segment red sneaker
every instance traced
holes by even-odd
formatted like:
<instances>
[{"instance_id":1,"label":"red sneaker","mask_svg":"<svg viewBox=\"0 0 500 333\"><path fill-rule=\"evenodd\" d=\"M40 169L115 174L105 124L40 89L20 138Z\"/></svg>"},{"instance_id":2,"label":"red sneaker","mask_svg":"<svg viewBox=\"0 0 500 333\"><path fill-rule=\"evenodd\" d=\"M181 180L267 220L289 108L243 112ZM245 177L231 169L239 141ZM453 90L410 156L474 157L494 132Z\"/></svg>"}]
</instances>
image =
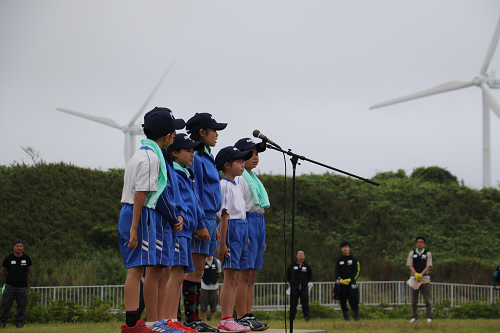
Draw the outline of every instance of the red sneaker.
<instances>
[{"instance_id":1,"label":"red sneaker","mask_svg":"<svg viewBox=\"0 0 500 333\"><path fill-rule=\"evenodd\" d=\"M146 327L144 322L143 320L139 320L134 327L130 327L127 325L126 324L121 327L122 331L122 333L148 333L152 332L154 333L156 332Z\"/></svg>"},{"instance_id":2,"label":"red sneaker","mask_svg":"<svg viewBox=\"0 0 500 333\"><path fill-rule=\"evenodd\" d=\"M194 329L189 328L183 325L178 321L173 322L175 321L168 320L167 323L170 327L178 330L182 330L183 332L184 333L198 333L198 331Z\"/></svg>"}]
</instances>

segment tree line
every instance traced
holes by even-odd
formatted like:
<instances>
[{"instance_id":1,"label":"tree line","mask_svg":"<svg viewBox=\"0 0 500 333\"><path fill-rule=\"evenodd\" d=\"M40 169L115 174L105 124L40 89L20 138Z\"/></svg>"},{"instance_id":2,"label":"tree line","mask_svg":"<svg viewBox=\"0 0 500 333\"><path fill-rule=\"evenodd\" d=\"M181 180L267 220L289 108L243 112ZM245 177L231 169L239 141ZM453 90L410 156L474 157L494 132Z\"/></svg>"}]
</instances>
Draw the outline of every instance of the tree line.
<instances>
[{"instance_id":1,"label":"tree line","mask_svg":"<svg viewBox=\"0 0 500 333\"><path fill-rule=\"evenodd\" d=\"M302 247L306 252L306 259L313 267L313 281L333 281L335 260L340 254L339 244L343 239L352 243L351 251L361 262L360 280L406 280L410 274L405 262L417 234L426 237L426 246L433 254L435 266L431 272L431 279L436 282L491 284L493 269L500 264L500 192L497 188L472 189L459 182L456 177L444 169L436 167L415 168L409 176L402 170L378 173L373 178L381 186L373 186L357 180L335 174L311 175L298 175L296 182L295 242L294 250ZM122 284L126 274L119 251L117 239L117 226L124 169L95 170L62 163L46 163L42 161L33 165L15 163L8 166L0 166L0 254L3 259L11 250L12 241L17 238L24 239L26 251L33 259L31 286L113 284ZM269 194L271 206L266 212L267 251L264 260L264 269L257 275L258 282L276 282L285 280L285 269L291 260L291 209L292 205L291 178L287 177L287 193L284 192L285 175L260 174L260 177Z\"/></svg>"}]
</instances>

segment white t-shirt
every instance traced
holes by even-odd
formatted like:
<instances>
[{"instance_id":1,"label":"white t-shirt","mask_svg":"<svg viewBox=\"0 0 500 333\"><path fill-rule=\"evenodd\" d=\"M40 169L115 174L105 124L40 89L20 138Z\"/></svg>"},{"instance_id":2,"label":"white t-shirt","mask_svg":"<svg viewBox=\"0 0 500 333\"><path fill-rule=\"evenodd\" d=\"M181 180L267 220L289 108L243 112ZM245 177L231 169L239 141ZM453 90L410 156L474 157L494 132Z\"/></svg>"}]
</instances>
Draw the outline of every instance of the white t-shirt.
<instances>
[{"instance_id":1,"label":"white t-shirt","mask_svg":"<svg viewBox=\"0 0 500 333\"><path fill-rule=\"evenodd\" d=\"M260 206L255 204L254 201L253 195L246 180L243 176L239 176L235 178L235 182L241 186L243 192L245 203L245 208L246 212L264 213L265 209Z\"/></svg>"},{"instance_id":2,"label":"white t-shirt","mask_svg":"<svg viewBox=\"0 0 500 333\"><path fill-rule=\"evenodd\" d=\"M149 192L153 191L157 191L157 187L160 163L156 154L151 150L140 149L135 153L126 166L124 176L124 184L122 194L121 203L134 204L134 196L136 191L145 191ZM144 205L147 205L146 199Z\"/></svg>"},{"instance_id":3,"label":"white t-shirt","mask_svg":"<svg viewBox=\"0 0 500 333\"><path fill-rule=\"evenodd\" d=\"M215 264L215 260L214 259L213 256L211 261L208 261L208 259L206 259L205 266L206 268L206 265L214 265L217 263L217 272L219 275L222 271L222 268L220 260L217 260ZM203 278L201 281L201 288L205 290L217 290L218 288L218 283L207 285L203 282Z\"/></svg>"},{"instance_id":4,"label":"white t-shirt","mask_svg":"<svg viewBox=\"0 0 500 333\"><path fill-rule=\"evenodd\" d=\"M218 217L221 218L222 212L225 208L229 216L229 220L245 219L246 217L245 202L242 189L240 185L233 182L226 178L220 180L222 200L221 208L217 214Z\"/></svg>"}]
</instances>

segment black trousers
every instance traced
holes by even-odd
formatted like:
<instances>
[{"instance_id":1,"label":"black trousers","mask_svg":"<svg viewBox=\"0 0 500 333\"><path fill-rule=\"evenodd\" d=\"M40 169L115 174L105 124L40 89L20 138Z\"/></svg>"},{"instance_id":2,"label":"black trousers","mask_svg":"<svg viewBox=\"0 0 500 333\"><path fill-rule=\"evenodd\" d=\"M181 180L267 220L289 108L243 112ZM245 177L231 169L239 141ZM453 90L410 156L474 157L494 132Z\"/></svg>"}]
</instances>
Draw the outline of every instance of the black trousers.
<instances>
[{"instance_id":1,"label":"black trousers","mask_svg":"<svg viewBox=\"0 0 500 333\"><path fill-rule=\"evenodd\" d=\"M302 306L302 308L303 314L305 318L310 318L310 316L309 299L308 288L307 288L303 290L293 290L291 291L290 308L290 316L292 320L294 320L296 314L298 303L299 298L300 298L300 302Z\"/></svg>"},{"instance_id":2,"label":"black trousers","mask_svg":"<svg viewBox=\"0 0 500 333\"><path fill-rule=\"evenodd\" d=\"M349 304L352 310L354 311L358 309L359 301L359 290L358 290L356 285L355 284L353 285L357 288L352 288L353 284L349 284L351 285L341 285L340 288L340 304L343 311L348 311L347 305L347 301L349 300Z\"/></svg>"},{"instance_id":3,"label":"black trousers","mask_svg":"<svg viewBox=\"0 0 500 333\"><path fill-rule=\"evenodd\" d=\"M4 292L2 298L2 307L0 313L0 328L6 325L8 320L9 314L10 309L13 304L14 300L16 300L17 306L17 312L15 322L16 327L23 327L24 324L25 310L28 303L28 287L14 287L7 284Z\"/></svg>"}]
</instances>

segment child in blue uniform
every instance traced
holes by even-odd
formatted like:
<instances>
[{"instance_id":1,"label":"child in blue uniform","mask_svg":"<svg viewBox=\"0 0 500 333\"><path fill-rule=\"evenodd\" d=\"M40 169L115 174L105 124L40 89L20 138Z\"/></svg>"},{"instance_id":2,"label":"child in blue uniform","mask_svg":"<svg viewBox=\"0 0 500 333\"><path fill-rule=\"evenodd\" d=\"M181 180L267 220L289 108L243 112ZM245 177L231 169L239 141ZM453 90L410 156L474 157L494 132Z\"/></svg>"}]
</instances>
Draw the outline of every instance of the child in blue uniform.
<instances>
[{"instance_id":1,"label":"child in blue uniform","mask_svg":"<svg viewBox=\"0 0 500 333\"><path fill-rule=\"evenodd\" d=\"M269 325L266 323L262 323L253 316L252 311L254 288L257 272L262 269L263 259L266 244L265 239L266 227L264 217L265 208L270 207L269 199L266 190L261 182L252 170L258 166L260 153L266 150L265 141L257 144L250 138L244 138L239 140L235 143L235 147L242 151L252 151L252 157L245 161L245 170L242 175L235 179L236 183L240 184L242 188L245 201L246 217L248 223L248 227L250 243L250 248L243 248L247 261L242 263L241 268L241 275L235 303L237 314L237 321L240 325L249 326L252 330L257 331L268 329Z\"/></svg>"},{"instance_id":2,"label":"child in blue uniform","mask_svg":"<svg viewBox=\"0 0 500 333\"><path fill-rule=\"evenodd\" d=\"M213 156L210 152L210 147L215 147L218 135L217 131L222 130L228 125L225 123L219 123L208 113L196 113L186 124L186 128L192 140L203 142L205 148L203 153L196 152L193 163L190 168L194 173L196 181L196 192L201 205L203 208L203 216L198 222L196 233L193 239L193 263L195 271L190 273L185 274L183 285L184 307L186 320L184 325L190 327L200 321L199 314L199 305L201 286L201 280L204 270L205 257L214 255L215 251L217 236L216 221L216 214L219 210L221 205L220 180L218 171L215 165Z\"/></svg>"},{"instance_id":3,"label":"child in blue uniform","mask_svg":"<svg viewBox=\"0 0 500 333\"><path fill-rule=\"evenodd\" d=\"M140 282L143 272L144 266L156 265L156 253L154 245L156 241L155 207L160 196L167 184L167 173L161 150L168 147L172 143L176 129L184 128L184 121L180 119L174 119L172 113L158 110L154 112L150 112L145 116L143 125L145 134L148 139L142 141L143 146L138 150L127 164L124 176L124 184L121 202L123 203L118 222L118 240L127 273L124 290L126 317L126 324L122 326L122 332L149 332L143 321L138 318L137 313L140 295Z\"/></svg>"},{"instance_id":4,"label":"child in blue uniform","mask_svg":"<svg viewBox=\"0 0 500 333\"><path fill-rule=\"evenodd\" d=\"M171 158L176 175L179 190L179 194L186 207L186 212L184 223L183 230L173 236L174 249L173 258L173 265L167 288L167 292L173 300L179 299L180 288L182 284L185 273L189 273L194 271L192 259L192 251L191 242L193 235L197 228L198 222L202 215L202 209L199 205L195 191L195 184L194 173L188 168L193 162L195 150L203 150L204 146L202 142L193 142L187 134L177 134L174 139L174 143L168 148L167 152ZM170 302L168 306L168 322L171 327L185 331L195 331L197 328L186 327L177 321L177 316L178 302Z\"/></svg>"},{"instance_id":5,"label":"child in blue uniform","mask_svg":"<svg viewBox=\"0 0 500 333\"><path fill-rule=\"evenodd\" d=\"M221 312L221 319L217 327L222 330L239 332L251 330L250 326L242 326L235 322L232 316L242 265L246 261L245 254L242 252L243 248L249 246L248 233L248 226L246 218L245 202L241 186L235 182L235 177L241 176L244 170L244 161L250 159L253 153L251 151L243 152L234 147L230 146L224 148L218 153L215 161L217 168L223 172L223 177L220 181L221 187L222 204L221 208L217 214L220 218L219 230L220 232L220 241L218 249L219 259L223 262L224 276L224 282L222 287L220 296Z\"/></svg>"}]
</instances>

